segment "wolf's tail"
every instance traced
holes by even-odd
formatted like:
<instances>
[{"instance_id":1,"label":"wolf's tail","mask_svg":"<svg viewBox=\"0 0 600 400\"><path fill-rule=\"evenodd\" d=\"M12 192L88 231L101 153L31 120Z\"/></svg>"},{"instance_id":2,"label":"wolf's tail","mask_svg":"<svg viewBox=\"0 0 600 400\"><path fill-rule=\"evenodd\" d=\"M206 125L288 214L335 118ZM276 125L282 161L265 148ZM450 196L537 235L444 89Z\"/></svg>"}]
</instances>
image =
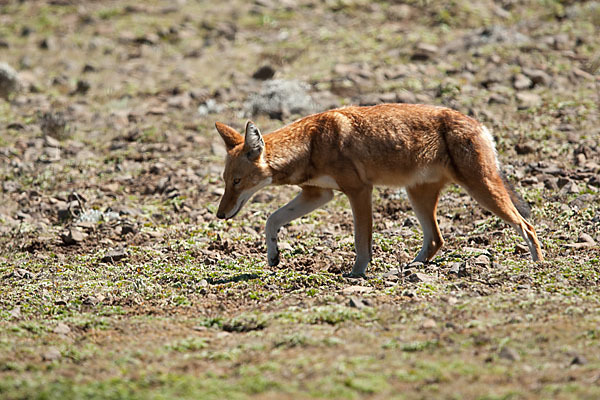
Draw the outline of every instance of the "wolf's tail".
<instances>
[{"instance_id":1,"label":"wolf's tail","mask_svg":"<svg viewBox=\"0 0 600 400\"><path fill-rule=\"evenodd\" d=\"M501 173L502 180L505 188L510 196L511 201L515 207L522 216L527 219L531 216L531 209L529 203L527 203L519 193L515 191L513 185L509 182L504 173Z\"/></svg>"}]
</instances>

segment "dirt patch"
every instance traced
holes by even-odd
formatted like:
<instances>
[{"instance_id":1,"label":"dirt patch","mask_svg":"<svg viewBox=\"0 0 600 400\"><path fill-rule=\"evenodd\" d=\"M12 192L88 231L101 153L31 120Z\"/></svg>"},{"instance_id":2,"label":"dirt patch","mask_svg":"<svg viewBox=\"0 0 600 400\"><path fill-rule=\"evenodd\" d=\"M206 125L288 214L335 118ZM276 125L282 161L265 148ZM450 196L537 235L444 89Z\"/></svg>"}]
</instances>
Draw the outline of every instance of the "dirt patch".
<instances>
[{"instance_id":1,"label":"dirt patch","mask_svg":"<svg viewBox=\"0 0 600 400\"><path fill-rule=\"evenodd\" d=\"M400 393L407 398L597 398L600 390L599 316L600 252L600 160L598 2L387 2L229 1L217 8L204 2L112 2L42 1L0 4L0 47L3 57L0 100L0 393L3 398L216 398L390 398ZM213 125L218 120L243 129L251 102L283 82L294 82L303 92L301 97L279 96L253 118L264 134L309 112L347 104L414 102L450 106L481 120L492 131L506 176L532 206L532 219L543 245L546 262L533 264L519 236L454 186L443 193L437 215L446 244L431 264L410 263L420 248L422 234L403 190L380 188L374 195L374 258L365 281L343 278L353 265L352 216L346 199L340 194L325 207L281 229L281 264L268 267L263 227L269 214L295 196L297 188L273 188L259 193L233 221L223 222L214 216L223 188L221 177L224 149Z\"/></svg>"}]
</instances>

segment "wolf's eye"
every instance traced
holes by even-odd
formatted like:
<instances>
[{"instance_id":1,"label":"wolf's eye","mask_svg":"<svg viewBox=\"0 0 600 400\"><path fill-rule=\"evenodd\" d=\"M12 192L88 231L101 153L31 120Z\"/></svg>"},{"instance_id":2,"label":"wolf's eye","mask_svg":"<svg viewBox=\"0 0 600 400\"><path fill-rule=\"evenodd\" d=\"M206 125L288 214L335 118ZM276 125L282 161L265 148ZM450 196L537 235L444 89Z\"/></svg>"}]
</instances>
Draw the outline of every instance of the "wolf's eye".
<instances>
[{"instance_id":1,"label":"wolf's eye","mask_svg":"<svg viewBox=\"0 0 600 400\"><path fill-rule=\"evenodd\" d=\"M236 178L233 180L233 184L236 185L240 183L241 181L241 179L240 178Z\"/></svg>"}]
</instances>

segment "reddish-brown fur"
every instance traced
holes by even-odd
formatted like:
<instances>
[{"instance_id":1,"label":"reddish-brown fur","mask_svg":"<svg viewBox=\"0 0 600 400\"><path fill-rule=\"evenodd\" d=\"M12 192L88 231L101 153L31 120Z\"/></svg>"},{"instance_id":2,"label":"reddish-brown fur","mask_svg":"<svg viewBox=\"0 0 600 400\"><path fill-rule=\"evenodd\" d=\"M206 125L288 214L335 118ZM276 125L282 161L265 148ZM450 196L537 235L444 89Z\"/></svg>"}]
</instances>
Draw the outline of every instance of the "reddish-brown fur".
<instances>
[{"instance_id":1,"label":"reddish-brown fur","mask_svg":"<svg viewBox=\"0 0 600 400\"><path fill-rule=\"evenodd\" d=\"M291 203L279 210L267 222L267 244L274 242L269 249L270 264L278 262L275 233L268 231L297 217L298 209L309 212L330 199L332 189L340 190L348 196L353 209L357 258L353 271L354 275L362 275L371 257L372 226L371 195L373 185L405 186L424 231L423 248L416 259L422 261L430 260L443 243L435 216L439 193L448 182L455 182L462 186L482 205L512 225L527 241L534 259L542 260L541 249L533 228L518 212L512 200L514 193L504 185L497 163L493 142L484 133L484 127L475 120L451 109L424 105L384 104L371 107L347 107L305 117L264 136L249 122L245 139L233 129L218 123L217 128L229 149L224 176L226 184L225 194L220 204L218 216L229 218L234 206L240 209L247 199L240 200L239 196L249 197L258 186L290 184L302 186L303 193Z\"/></svg>"}]
</instances>

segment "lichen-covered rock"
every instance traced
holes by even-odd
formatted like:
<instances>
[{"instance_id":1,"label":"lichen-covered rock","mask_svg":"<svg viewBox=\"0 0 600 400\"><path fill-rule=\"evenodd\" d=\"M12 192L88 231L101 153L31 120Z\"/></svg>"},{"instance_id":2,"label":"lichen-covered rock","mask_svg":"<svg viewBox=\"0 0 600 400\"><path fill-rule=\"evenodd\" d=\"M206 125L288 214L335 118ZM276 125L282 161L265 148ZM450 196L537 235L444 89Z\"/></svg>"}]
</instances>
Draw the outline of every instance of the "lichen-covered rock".
<instances>
[{"instance_id":1,"label":"lichen-covered rock","mask_svg":"<svg viewBox=\"0 0 600 400\"><path fill-rule=\"evenodd\" d=\"M10 94L17 91L19 86L19 82L17 74L15 70L9 65L5 63L0 62L0 98L8 98Z\"/></svg>"},{"instance_id":2,"label":"lichen-covered rock","mask_svg":"<svg viewBox=\"0 0 600 400\"><path fill-rule=\"evenodd\" d=\"M271 80L264 82L259 93L250 96L246 104L246 109L249 114L254 116L256 115L265 114L274 119L283 119L292 114L299 114L303 115L312 113L316 111L316 106L309 92L309 86L305 83L293 80Z\"/></svg>"}]
</instances>

